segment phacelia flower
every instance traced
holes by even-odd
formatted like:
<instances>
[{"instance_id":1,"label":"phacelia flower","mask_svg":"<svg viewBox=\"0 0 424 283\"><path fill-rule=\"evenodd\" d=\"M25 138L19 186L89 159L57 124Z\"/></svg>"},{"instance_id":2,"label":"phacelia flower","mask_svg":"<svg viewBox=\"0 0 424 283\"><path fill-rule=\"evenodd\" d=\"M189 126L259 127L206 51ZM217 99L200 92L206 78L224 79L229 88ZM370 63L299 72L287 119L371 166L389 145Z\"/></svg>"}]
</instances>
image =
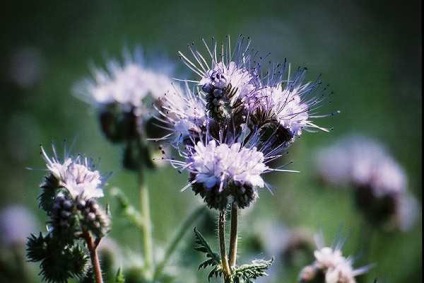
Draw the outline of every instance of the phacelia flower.
<instances>
[{"instance_id":1,"label":"phacelia flower","mask_svg":"<svg viewBox=\"0 0 424 283\"><path fill-rule=\"evenodd\" d=\"M138 171L142 168L155 168L157 164L151 161L156 149L150 147L147 141L150 138L154 138L165 135L163 128L157 125L155 117L159 116L154 105L158 103L158 98L171 90L178 90L178 86L173 85L170 75L173 66L168 62L161 60L160 68L149 68L145 64L140 50L136 50L134 54L124 53L124 61L112 60L107 63L105 70L93 67L92 78L88 78L76 84L74 91L79 97L93 105L97 110L102 131L107 139L112 143L124 143L123 165L126 169Z\"/></svg>"},{"instance_id":2,"label":"phacelia flower","mask_svg":"<svg viewBox=\"0 0 424 283\"><path fill-rule=\"evenodd\" d=\"M110 104L116 103L129 108L133 107L139 109L144 107L143 100L149 97L157 98L167 92L171 86L172 82L167 71L162 71L172 69L164 67L159 71L146 67L140 50L136 50L133 55L127 52L124 53L124 59L122 63L117 60L112 60L107 63L106 71L99 68L93 68L92 77L81 81L75 88L76 94L83 96L83 98L99 107Z\"/></svg>"},{"instance_id":3,"label":"phacelia flower","mask_svg":"<svg viewBox=\"0 0 424 283\"><path fill-rule=\"evenodd\" d=\"M314 264L315 268L325 273L325 283L335 283L340 282L351 283L355 282L354 277L366 271L367 270L354 270L352 266L352 260L348 258L343 257L341 251L337 248L324 247L319 249L314 252L315 259L316 259Z\"/></svg>"},{"instance_id":4,"label":"phacelia flower","mask_svg":"<svg viewBox=\"0 0 424 283\"><path fill-rule=\"evenodd\" d=\"M271 65L266 69L267 64L261 65L261 59L250 47L250 39L240 37L232 51L230 39L228 39L228 46L219 46L214 40L211 47L203 40L208 55L204 57L193 45L189 47L193 60L179 52L185 64L201 78L193 81L201 88L198 94L206 103L207 115L216 123L225 124L220 127L231 127L237 132L241 124L245 124L253 131L259 131L266 142L270 136L278 136L278 144L284 143L287 148L294 141L295 137L300 136L303 130L328 130L314 124L311 119L320 117L315 112L324 98L328 95L326 88L322 88L320 79L313 82L305 82L306 68L300 68L291 75L290 64L285 63Z\"/></svg>"},{"instance_id":5,"label":"phacelia flower","mask_svg":"<svg viewBox=\"0 0 424 283\"><path fill-rule=\"evenodd\" d=\"M334 144L319 151L316 156L316 167L322 179L330 184L339 185L367 186L371 187L375 190L375 194L380 196L393 193L400 193L406 190L407 182L406 177L403 170L393 159L382 145L370 138L357 135L351 135L343 138Z\"/></svg>"},{"instance_id":6,"label":"phacelia flower","mask_svg":"<svg viewBox=\"0 0 424 283\"><path fill-rule=\"evenodd\" d=\"M207 116L206 103L204 99L197 95L192 91L187 83L185 85L184 91L177 89L164 95L163 97L158 100L156 106L160 115L157 119L162 122L169 133L165 138L171 138L171 142L177 147L195 137L201 137L207 126Z\"/></svg>"},{"instance_id":7,"label":"phacelia flower","mask_svg":"<svg viewBox=\"0 0 424 283\"><path fill-rule=\"evenodd\" d=\"M334 283L356 283L355 277L365 273L370 269L370 266L365 266L358 269L353 269L353 259L350 257L343 257L341 249L341 244L338 244L334 247L323 246L322 239L318 239L317 243L318 247L314 252L315 261L310 265L306 266L301 272L299 276L299 282L304 283L311 282Z\"/></svg>"},{"instance_id":8,"label":"phacelia flower","mask_svg":"<svg viewBox=\"0 0 424 283\"><path fill-rule=\"evenodd\" d=\"M410 212L403 214L405 207L403 204L412 197L408 196L407 187L407 180L405 172L397 162L392 158L384 147L376 141L366 137L360 136L349 136L342 139L333 145L319 151L316 158L316 167L320 178L325 182L335 186L350 187L354 189L355 200L358 207L368 220L375 224L382 225L393 228L397 226L399 228L411 226L407 215L412 218L415 213ZM409 223L404 225L401 222Z\"/></svg>"},{"instance_id":9,"label":"phacelia flower","mask_svg":"<svg viewBox=\"0 0 424 283\"><path fill-rule=\"evenodd\" d=\"M189 180L193 190L203 198L210 207L223 210L230 202L235 202L242 208L247 206L257 198L257 189L266 186L261 174L271 171L279 171L279 169L270 169L265 163L278 158L283 154L303 129L323 129L312 123L311 118L317 117L312 113L324 96L311 97L319 91L320 82L304 83L305 70L300 70L291 77L287 64L272 65L271 70L266 70L256 59L257 53L250 49L250 40L240 36L233 51L228 37L228 45L218 45L214 40L211 47L203 39L206 55L202 55L193 45L189 46L191 56L187 56L180 52L181 59L198 77L194 80L185 80L186 88L182 91L168 93L159 99L160 103L157 107L160 113L158 119L170 132L165 138L170 137L174 146L186 160L180 162L170 158L171 163L190 172ZM191 89L188 84L195 84Z\"/></svg>"},{"instance_id":10,"label":"phacelia flower","mask_svg":"<svg viewBox=\"0 0 424 283\"><path fill-rule=\"evenodd\" d=\"M240 107L244 98L248 96L253 90L259 86L259 79L255 71L252 53L249 49L250 44L250 40L240 36L232 53L230 37L228 40L228 46L219 46L214 40L210 48L204 39L203 42L208 55L206 59L193 45L189 46L193 59L190 59L181 52L179 53L185 64L195 73L201 78L195 81L204 93L210 115L218 120L229 119L233 111L240 111Z\"/></svg>"},{"instance_id":11,"label":"phacelia flower","mask_svg":"<svg viewBox=\"0 0 424 283\"><path fill-rule=\"evenodd\" d=\"M153 103L161 96L173 88L170 76L171 64L163 62L160 70L146 67L140 50L136 50L133 55L125 51L123 63L117 60L112 60L107 63L105 71L99 68L93 68L92 73L92 78L88 78L77 83L74 89L75 94L87 102L95 106L99 113L100 122L103 132L108 139L113 142L121 142L139 138L146 135L146 125L155 114L152 107Z\"/></svg>"},{"instance_id":12,"label":"phacelia flower","mask_svg":"<svg viewBox=\"0 0 424 283\"><path fill-rule=\"evenodd\" d=\"M54 157L49 157L43 147L41 147L42 156L46 162L48 173L44 178L44 182L40 185L42 192L39 198L40 205L50 218L49 225L49 229L55 236L68 241L74 241L75 235L84 230L89 231L101 239L110 229L110 219L106 212L101 208L97 202L98 198L103 197L103 187L105 179L94 166L91 160L81 155L73 157L66 153L63 162L58 158L56 152L53 147Z\"/></svg>"},{"instance_id":13,"label":"phacelia flower","mask_svg":"<svg viewBox=\"0 0 424 283\"><path fill-rule=\"evenodd\" d=\"M289 146L296 138L301 135L303 130L311 131L320 130L328 132L328 129L320 127L312 122L312 118L325 117L330 115L317 116L315 112L324 98L328 95L326 88L321 88L321 81L317 80L313 82L304 82L306 74L306 68L300 68L292 75L290 71L290 65L286 63L277 65L267 72L270 74L263 79L262 86L250 94L248 101L251 114L251 119L254 123L259 125L259 128L265 135L276 134L280 136L280 140Z\"/></svg>"},{"instance_id":14,"label":"phacelia flower","mask_svg":"<svg viewBox=\"0 0 424 283\"><path fill-rule=\"evenodd\" d=\"M324 269L330 269L334 268L339 264L345 260L340 250L331 248L329 247L324 247L313 252L316 260L316 264L319 268Z\"/></svg>"},{"instance_id":15,"label":"phacelia flower","mask_svg":"<svg viewBox=\"0 0 424 283\"><path fill-rule=\"evenodd\" d=\"M190 183L195 193L201 195L204 200L211 208L224 209L229 202L230 197L237 203L240 208L248 207L257 197L257 188L265 187L265 183L261 175L271 170L265 165L265 158L263 153L254 148L247 148L238 143L230 145L224 143L220 144L213 140L205 144L200 141L190 150L186 157L186 161L182 163L174 161L174 164L179 164L190 172Z\"/></svg>"},{"instance_id":16,"label":"phacelia flower","mask_svg":"<svg viewBox=\"0 0 424 283\"><path fill-rule=\"evenodd\" d=\"M88 254L93 255L94 250L99 242L110 230L110 216L98 203L98 198L103 196L103 188L104 179L94 167L90 160L80 155L73 157L65 153L63 160L59 159L53 147L54 156L50 158L42 147L40 152L46 163L48 172L40 186L41 192L38 198L40 206L49 218L46 224L47 234L40 232L37 236L33 234L27 239L27 257L30 262L40 262L41 272L44 281L59 282L67 282L71 277L82 278L87 276L87 270L96 267L88 266ZM85 251L82 241L88 245Z\"/></svg>"},{"instance_id":17,"label":"phacelia flower","mask_svg":"<svg viewBox=\"0 0 424 283\"><path fill-rule=\"evenodd\" d=\"M65 188L68 193L70 194L73 199L77 198L78 196L82 196L87 199L103 197L103 190L102 186L104 181L98 170L94 170L94 166L89 158L79 155L73 159L71 156L65 157L65 161L60 161L57 156L49 157L42 146L41 148L42 155L46 163L49 173L44 184L45 185L56 185L56 188Z\"/></svg>"}]
</instances>

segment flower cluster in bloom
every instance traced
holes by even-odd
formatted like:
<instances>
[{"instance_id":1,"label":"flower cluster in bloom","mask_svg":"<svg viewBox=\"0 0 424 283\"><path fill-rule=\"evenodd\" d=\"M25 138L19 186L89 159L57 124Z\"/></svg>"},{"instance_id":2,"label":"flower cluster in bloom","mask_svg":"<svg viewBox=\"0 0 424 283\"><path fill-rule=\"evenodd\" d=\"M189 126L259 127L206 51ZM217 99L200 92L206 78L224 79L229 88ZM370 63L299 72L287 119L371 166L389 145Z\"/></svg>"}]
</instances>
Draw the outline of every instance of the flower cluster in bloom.
<instances>
[{"instance_id":1,"label":"flower cluster in bloom","mask_svg":"<svg viewBox=\"0 0 424 283\"><path fill-rule=\"evenodd\" d=\"M71 277L86 275L88 262L81 243L82 240L92 239L99 242L110 230L110 217L102 207L98 204L97 199L103 196L104 177L95 169L91 160L80 155L73 157L66 154L63 160L59 159L54 149L54 157L50 157L42 147L41 152L46 164L48 172L40 186L42 191L39 197L40 206L46 213L49 218L48 225L48 233L44 235L40 232L39 236L31 235L27 243L28 259L34 262L41 262L42 274L46 281L65 282Z\"/></svg>"},{"instance_id":2,"label":"flower cluster in bloom","mask_svg":"<svg viewBox=\"0 0 424 283\"><path fill-rule=\"evenodd\" d=\"M243 208L256 198L257 194L254 187L264 187L264 181L260 175L269 169L264 163L264 157L262 153L253 148L249 148L241 147L241 143L235 143L230 146L224 143L217 145L214 139L206 145L199 142L191 149L194 151L187 156L189 167L191 173L190 180L193 185L193 190L202 196L208 204L212 204L220 209L225 209L229 196L232 196L241 209Z\"/></svg>"},{"instance_id":3,"label":"flower cluster in bloom","mask_svg":"<svg viewBox=\"0 0 424 283\"><path fill-rule=\"evenodd\" d=\"M62 162L57 156L49 157L43 148L41 148L43 157L49 172L41 186L43 192L40 197L41 207L52 217L51 221L53 233L58 231L67 232L71 229L77 231L83 229L93 230L99 238L103 236L109 231L109 217L98 205L96 199L104 196L103 191L104 179L99 172L95 169L91 160L80 155L74 158L70 156L66 156ZM82 228L74 223L80 224L84 224Z\"/></svg>"},{"instance_id":4,"label":"flower cluster in bloom","mask_svg":"<svg viewBox=\"0 0 424 283\"><path fill-rule=\"evenodd\" d=\"M128 111L133 110L138 115L146 116L146 113L141 113L147 110L146 100L158 98L168 90L172 82L168 75L167 70L171 67L162 66L161 71L157 71L153 69L146 68L142 58L141 50L136 50L133 55L127 52L124 53L124 59L122 63L116 60L112 60L108 62L106 70L98 68L94 68L92 72L92 78L86 79L78 83L75 88L76 94L81 96L85 100L93 104L98 108L104 108L114 104L118 105L123 108L127 108Z\"/></svg>"},{"instance_id":5,"label":"flower cluster in bloom","mask_svg":"<svg viewBox=\"0 0 424 283\"><path fill-rule=\"evenodd\" d=\"M353 259L349 257L345 258L342 254L340 245L336 245L336 247L329 247L321 245L314 252L315 261L310 265L304 267L299 276L299 282L304 283L310 282L341 283L356 283L355 277L365 273L369 270L369 266L362 267L358 269L353 269Z\"/></svg>"},{"instance_id":6,"label":"flower cluster in bloom","mask_svg":"<svg viewBox=\"0 0 424 283\"><path fill-rule=\"evenodd\" d=\"M257 188L267 187L261 174L280 169L272 169L267 166L268 161L278 159L304 130L324 129L316 126L311 120L317 107L327 93L318 80L314 82L304 82L306 69L299 69L292 74L288 63L272 65L267 69L256 59L257 55L250 49L250 40L240 36L233 51L230 40L227 46L219 46L214 40L211 46L204 42L206 57L193 45L189 46L191 55L187 56L180 52L181 59L198 77L194 80L185 80L185 89L167 93L156 106L161 115L158 119L171 131L166 138L180 151L183 161L171 159L171 163L175 166L189 171L190 175L189 180L194 192L202 197L209 207L222 210L231 202L235 202L241 208L249 206L257 197Z\"/></svg>"},{"instance_id":7,"label":"flower cluster in bloom","mask_svg":"<svg viewBox=\"0 0 424 283\"><path fill-rule=\"evenodd\" d=\"M383 146L370 138L355 135L346 137L332 145L319 151L316 158L316 167L321 180L334 186L349 186L354 189L356 202L358 206L370 222L377 224L390 224L402 230L408 229L412 226L417 213L417 201L407 192L407 179L404 171L396 161L391 157Z\"/></svg>"},{"instance_id":8,"label":"flower cluster in bloom","mask_svg":"<svg viewBox=\"0 0 424 283\"><path fill-rule=\"evenodd\" d=\"M146 140L150 136L157 136L157 131L161 132L161 128L155 127L154 120L155 115L153 104L172 87L172 81L169 75L172 66L165 61L161 66L160 71L153 68L147 68L140 50L136 50L133 55L125 51L123 63L116 60L109 61L105 70L95 67L92 72L92 78L88 78L77 83L74 89L75 94L95 107L98 113L102 131L107 139L114 143L125 143L125 150L123 163L126 169L138 170L141 165L146 165L150 167L154 167L151 156L151 150L148 146Z\"/></svg>"},{"instance_id":9,"label":"flower cluster in bloom","mask_svg":"<svg viewBox=\"0 0 424 283\"><path fill-rule=\"evenodd\" d=\"M102 178L99 172L95 170L89 159L80 155L75 158L68 157L62 162L55 156L50 158L45 151L44 148L41 148L43 157L46 161L46 165L51 175L45 179L57 184L57 185L66 189L73 199L75 199L80 196L84 198L96 198L103 197Z\"/></svg>"}]
</instances>

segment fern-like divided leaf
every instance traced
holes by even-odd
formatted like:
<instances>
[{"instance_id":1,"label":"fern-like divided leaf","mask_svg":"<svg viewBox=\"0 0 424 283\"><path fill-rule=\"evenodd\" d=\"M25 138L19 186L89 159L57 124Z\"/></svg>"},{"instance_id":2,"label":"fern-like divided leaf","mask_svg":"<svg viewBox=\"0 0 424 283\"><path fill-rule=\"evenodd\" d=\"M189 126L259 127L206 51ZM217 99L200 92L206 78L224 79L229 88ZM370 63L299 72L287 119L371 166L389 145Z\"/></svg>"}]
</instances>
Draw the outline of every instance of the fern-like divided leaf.
<instances>
[{"instance_id":1,"label":"fern-like divided leaf","mask_svg":"<svg viewBox=\"0 0 424 283\"><path fill-rule=\"evenodd\" d=\"M210 282L210 281L214 276L215 278L219 276L220 277L221 277L223 273L222 266L220 265L215 266L209 273L208 276L208 282Z\"/></svg>"},{"instance_id":2,"label":"fern-like divided leaf","mask_svg":"<svg viewBox=\"0 0 424 283\"><path fill-rule=\"evenodd\" d=\"M252 263L248 264L244 264L236 268L233 273L234 282L237 283L242 282L249 283L253 283L252 279L256 279L260 277L267 276L266 272L271 265L273 261L273 259L269 260L254 260Z\"/></svg>"},{"instance_id":3,"label":"fern-like divided leaf","mask_svg":"<svg viewBox=\"0 0 424 283\"><path fill-rule=\"evenodd\" d=\"M199 231L195 228L194 227L195 238L195 242L196 246L193 248L197 251L204 253L208 259L199 265L199 269L201 268L205 268L209 266L218 266L220 263L220 257L218 253L213 252L209 245L205 239Z\"/></svg>"},{"instance_id":4,"label":"fern-like divided leaf","mask_svg":"<svg viewBox=\"0 0 424 283\"><path fill-rule=\"evenodd\" d=\"M222 275L221 259L220 258L219 254L214 252L213 251L203 236L197 229L198 228L194 228L195 238L195 244L196 244L194 248L195 250L203 253L206 255L207 259L199 265L198 269L204 268L202 269L204 269L208 267L208 266L212 266L214 268L209 272L208 276L208 280L209 282L212 277L217 277Z\"/></svg>"}]
</instances>

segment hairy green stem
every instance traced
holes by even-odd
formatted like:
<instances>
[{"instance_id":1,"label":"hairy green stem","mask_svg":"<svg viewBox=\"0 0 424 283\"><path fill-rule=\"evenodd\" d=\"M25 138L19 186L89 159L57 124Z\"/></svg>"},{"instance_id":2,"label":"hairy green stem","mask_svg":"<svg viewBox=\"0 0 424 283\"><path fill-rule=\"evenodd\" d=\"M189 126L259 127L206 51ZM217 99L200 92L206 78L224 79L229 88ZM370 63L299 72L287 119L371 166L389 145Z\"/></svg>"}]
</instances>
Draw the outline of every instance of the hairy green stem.
<instances>
[{"instance_id":1,"label":"hairy green stem","mask_svg":"<svg viewBox=\"0 0 424 283\"><path fill-rule=\"evenodd\" d=\"M92 237L90 233L86 230L84 230L82 236L86 242L90 255L90 257L93 269L95 279L95 283L103 283L102 273L101 270L99 258L97 253L97 249L98 241L96 244Z\"/></svg>"},{"instance_id":2,"label":"hairy green stem","mask_svg":"<svg viewBox=\"0 0 424 283\"><path fill-rule=\"evenodd\" d=\"M238 234L237 236L238 230L238 207L237 203L233 202L231 212L231 220L230 237L229 258L229 264L231 269L236 266L237 251L238 243Z\"/></svg>"},{"instance_id":3,"label":"hairy green stem","mask_svg":"<svg viewBox=\"0 0 424 283\"><path fill-rule=\"evenodd\" d=\"M139 186L140 206L141 213L143 221L143 226L142 224L141 229L143 240L144 264L144 269L146 278L151 279L153 274L153 255L152 232L152 228L150 212L149 193L147 185L145 184L144 175L144 169L142 166L139 171L138 182Z\"/></svg>"},{"instance_id":4,"label":"hairy green stem","mask_svg":"<svg viewBox=\"0 0 424 283\"><path fill-rule=\"evenodd\" d=\"M223 267L224 282L229 282L228 280L231 276L231 271L229 266L228 259L226 252L225 243L225 230L226 214L225 210L221 210L219 213L218 228L218 233L220 250L222 269Z\"/></svg>"},{"instance_id":5,"label":"hairy green stem","mask_svg":"<svg viewBox=\"0 0 424 283\"><path fill-rule=\"evenodd\" d=\"M116 188L112 188L111 193L111 195L115 197L118 202L123 214L127 219L127 220L141 231L144 224L144 220L141 215L139 211L135 207L131 205L126 197L120 189Z\"/></svg>"},{"instance_id":6,"label":"hairy green stem","mask_svg":"<svg viewBox=\"0 0 424 283\"><path fill-rule=\"evenodd\" d=\"M184 235L189 229L197 219L199 217L206 211L206 206L202 206L197 208L190 214L179 228L177 232L174 236L167 249L166 250L165 255L161 261L157 266L154 273L153 279L156 280L159 278L166 264L182 239Z\"/></svg>"}]
</instances>

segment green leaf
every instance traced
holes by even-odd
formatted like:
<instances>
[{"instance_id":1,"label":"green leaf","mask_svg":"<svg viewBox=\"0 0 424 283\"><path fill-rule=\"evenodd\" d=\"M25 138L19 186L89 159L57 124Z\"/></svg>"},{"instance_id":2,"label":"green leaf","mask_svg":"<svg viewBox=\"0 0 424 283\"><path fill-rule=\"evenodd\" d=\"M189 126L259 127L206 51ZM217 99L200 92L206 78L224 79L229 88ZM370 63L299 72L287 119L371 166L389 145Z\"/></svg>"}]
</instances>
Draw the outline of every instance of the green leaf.
<instances>
[{"instance_id":1,"label":"green leaf","mask_svg":"<svg viewBox=\"0 0 424 283\"><path fill-rule=\"evenodd\" d=\"M196 246L193 248L197 251L204 253L208 259L203 262L199 265L199 269L201 268L205 268L209 266L216 266L220 265L221 260L219 254L212 251L212 250L207 242L200 232L195 228L194 227L195 238L195 242Z\"/></svg>"},{"instance_id":2,"label":"green leaf","mask_svg":"<svg viewBox=\"0 0 424 283\"><path fill-rule=\"evenodd\" d=\"M194 227L195 239L195 243L197 245L193 248L197 251L200 251L206 255L207 259L199 265L198 269L202 268L204 269L209 266L213 266L213 269L209 272L208 276L208 280L209 282L212 277L215 277L222 276L222 271L221 260L219 254L214 252L213 251L205 239L199 231L195 228Z\"/></svg>"},{"instance_id":3,"label":"green leaf","mask_svg":"<svg viewBox=\"0 0 424 283\"><path fill-rule=\"evenodd\" d=\"M269 260L255 260L251 263L249 264L245 264L238 267L233 271L233 275L234 281L236 283L240 282L253 283L252 279L256 279L260 277L266 276L268 275L266 272L271 265L273 261L273 259Z\"/></svg>"},{"instance_id":4,"label":"green leaf","mask_svg":"<svg viewBox=\"0 0 424 283\"><path fill-rule=\"evenodd\" d=\"M209 283L213 276L214 278L215 276L215 278L219 276L222 276L222 271L223 273L222 266L220 265L218 265L216 266L209 272L208 277L208 281Z\"/></svg>"}]
</instances>

